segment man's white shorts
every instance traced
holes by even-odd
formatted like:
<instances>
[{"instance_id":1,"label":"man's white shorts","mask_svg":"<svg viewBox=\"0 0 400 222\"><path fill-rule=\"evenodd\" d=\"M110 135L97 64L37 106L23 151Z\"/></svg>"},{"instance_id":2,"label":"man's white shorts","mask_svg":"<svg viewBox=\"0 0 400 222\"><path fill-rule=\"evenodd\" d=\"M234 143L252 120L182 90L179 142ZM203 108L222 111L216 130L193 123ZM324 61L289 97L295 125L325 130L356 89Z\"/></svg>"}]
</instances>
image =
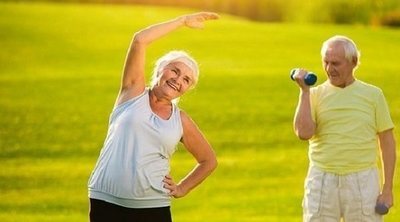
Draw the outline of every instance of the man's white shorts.
<instances>
[{"instance_id":1,"label":"man's white shorts","mask_svg":"<svg viewBox=\"0 0 400 222\"><path fill-rule=\"evenodd\" d=\"M378 196L380 192L379 179L377 168L369 169L354 173L344 175L340 175L324 172L312 166L309 169L304 185L305 189L303 203L303 222L338 222L342 219L346 222L379 222L383 221L381 215L375 213L375 207Z\"/></svg>"}]
</instances>

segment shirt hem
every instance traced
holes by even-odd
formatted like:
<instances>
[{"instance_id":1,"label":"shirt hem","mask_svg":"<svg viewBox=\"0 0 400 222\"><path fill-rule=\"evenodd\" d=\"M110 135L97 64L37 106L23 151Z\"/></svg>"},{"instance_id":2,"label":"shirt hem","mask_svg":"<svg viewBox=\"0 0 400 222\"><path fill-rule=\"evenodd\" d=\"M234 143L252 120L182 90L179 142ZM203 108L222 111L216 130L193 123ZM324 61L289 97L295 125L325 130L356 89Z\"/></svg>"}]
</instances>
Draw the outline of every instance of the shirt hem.
<instances>
[{"instance_id":1,"label":"shirt hem","mask_svg":"<svg viewBox=\"0 0 400 222\"><path fill-rule=\"evenodd\" d=\"M167 199L129 199L116 197L112 195L105 193L99 191L89 190L89 198L94 199L101 200L107 202L124 207L129 208L149 208L166 207L171 205L171 202L169 198Z\"/></svg>"},{"instance_id":2,"label":"shirt hem","mask_svg":"<svg viewBox=\"0 0 400 222\"><path fill-rule=\"evenodd\" d=\"M314 163L311 163L310 165L311 167L315 167L320 170L324 172L331 173L339 175L345 175L355 173L362 171L371 169L376 168L377 168L376 164L371 165L367 166L354 168L350 169L335 169L327 167L324 167Z\"/></svg>"}]
</instances>

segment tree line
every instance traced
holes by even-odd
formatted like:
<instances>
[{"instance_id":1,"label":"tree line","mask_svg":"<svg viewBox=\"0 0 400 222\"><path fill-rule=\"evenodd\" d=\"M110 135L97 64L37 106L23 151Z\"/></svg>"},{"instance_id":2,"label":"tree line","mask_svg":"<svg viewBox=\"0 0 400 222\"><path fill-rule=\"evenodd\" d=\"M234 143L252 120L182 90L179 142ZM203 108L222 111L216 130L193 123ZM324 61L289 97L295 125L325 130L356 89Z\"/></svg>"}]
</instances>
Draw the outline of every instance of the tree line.
<instances>
[{"instance_id":1,"label":"tree line","mask_svg":"<svg viewBox=\"0 0 400 222\"><path fill-rule=\"evenodd\" d=\"M245 17L252 20L270 22L295 22L300 21L304 22L325 23L348 24L383 25L387 26L400 27L400 0L27 0L30 1L55 1L91 3L130 4L160 5L165 6L172 6L187 7L202 10L208 10L225 13Z\"/></svg>"}]
</instances>

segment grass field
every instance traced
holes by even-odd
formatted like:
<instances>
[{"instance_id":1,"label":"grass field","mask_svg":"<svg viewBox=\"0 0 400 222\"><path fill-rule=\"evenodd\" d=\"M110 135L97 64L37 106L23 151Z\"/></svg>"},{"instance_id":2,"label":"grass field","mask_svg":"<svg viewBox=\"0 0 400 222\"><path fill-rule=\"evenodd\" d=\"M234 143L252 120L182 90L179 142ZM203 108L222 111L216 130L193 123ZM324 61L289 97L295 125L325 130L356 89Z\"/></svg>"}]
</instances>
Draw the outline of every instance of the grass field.
<instances>
[{"instance_id":1,"label":"grass field","mask_svg":"<svg viewBox=\"0 0 400 222\"><path fill-rule=\"evenodd\" d=\"M307 143L296 138L292 129L292 118L299 90L288 77L290 68L302 66L316 72L320 83L325 79L320 62L319 50L321 42L335 34L349 35L357 42L362 54L360 67L357 73L359 79L375 84L383 89L396 125L400 123L400 99L398 91L400 80L398 59L400 30L375 27L292 24L258 23L224 15L219 21L207 23L205 30L181 29L149 47L147 68L149 74L157 57L173 49L186 49L200 62L202 71L198 87L180 100L180 106L189 113L201 128L215 149L220 163L216 172L198 188L184 198L173 201L172 209L174 221L180 222L211 221L232 222L273 221L294 222L301 221L301 206L303 181L307 168ZM108 118L117 93L125 53L133 33L140 28L191 11L186 9L132 6L56 4L0 3L0 222L88 221L87 180L94 165L106 134ZM191 169L194 161L183 149L179 149L172 161L172 174L178 179ZM400 209L397 204L385 218L386 222L397 222L400 217ZM395 181L395 204L400 198L400 174L397 170ZM396 131L396 139L400 142L400 133Z\"/></svg>"}]
</instances>

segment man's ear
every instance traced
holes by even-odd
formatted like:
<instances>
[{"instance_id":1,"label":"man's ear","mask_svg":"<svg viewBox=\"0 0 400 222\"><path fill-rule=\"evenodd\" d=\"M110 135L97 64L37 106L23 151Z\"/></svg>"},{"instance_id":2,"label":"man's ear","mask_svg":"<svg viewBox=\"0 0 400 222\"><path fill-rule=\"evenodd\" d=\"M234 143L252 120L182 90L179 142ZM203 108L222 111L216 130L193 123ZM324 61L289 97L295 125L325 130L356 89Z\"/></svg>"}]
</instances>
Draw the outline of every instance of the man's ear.
<instances>
[{"instance_id":1,"label":"man's ear","mask_svg":"<svg viewBox=\"0 0 400 222\"><path fill-rule=\"evenodd\" d=\"M354 66L357 66L358 62L358 59L355 55L352 60Z\"/></svg>"}]
</instances>

